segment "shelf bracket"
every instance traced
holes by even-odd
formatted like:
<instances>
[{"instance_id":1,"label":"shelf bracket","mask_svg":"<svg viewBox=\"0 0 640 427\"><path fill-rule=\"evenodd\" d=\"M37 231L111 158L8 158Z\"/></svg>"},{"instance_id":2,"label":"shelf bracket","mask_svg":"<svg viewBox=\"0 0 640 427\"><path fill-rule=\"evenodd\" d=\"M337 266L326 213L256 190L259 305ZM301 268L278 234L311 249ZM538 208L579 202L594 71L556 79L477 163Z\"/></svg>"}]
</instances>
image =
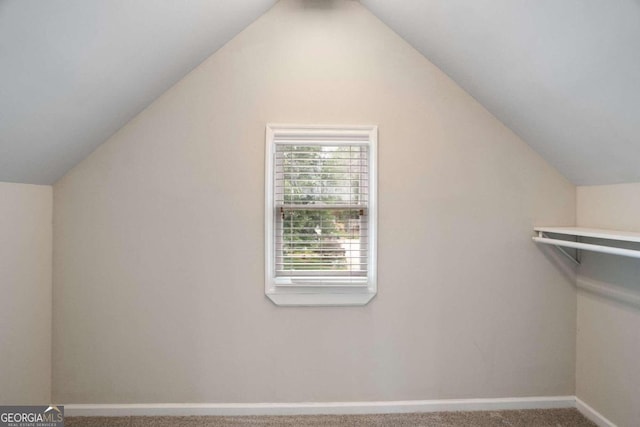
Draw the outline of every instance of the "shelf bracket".
<instances>
[{"instance_id":1,"label":"shelf bracket","mask_svg":"<svg viewBox=\"0 0 640 427\"><path fill-rule=\"evenodd\" d=\"M581 265L581 251L580 249L576 249L576 257L575 257L568 253L565 249L560 246L556 245L554 245L555 248L577 265ZM548 237L544 232L540 231L538 231L538 237L542 238L546 238Z\"/></svg>"}]
</instances>

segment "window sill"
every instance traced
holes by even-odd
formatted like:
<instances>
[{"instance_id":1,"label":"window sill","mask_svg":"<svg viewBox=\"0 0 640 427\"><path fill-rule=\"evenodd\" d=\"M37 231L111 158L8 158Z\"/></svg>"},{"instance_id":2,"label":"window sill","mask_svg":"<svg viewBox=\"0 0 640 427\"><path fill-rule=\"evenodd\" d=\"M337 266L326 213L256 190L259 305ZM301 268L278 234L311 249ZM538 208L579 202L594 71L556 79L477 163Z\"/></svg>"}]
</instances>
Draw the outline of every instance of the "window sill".
<instances>
[{"instance_id":1,"label":"window sill","mask_svg":"<svg viewBox=\"0 0 640 427\"><path fill-rule=\"evenodd\" d=\"M370 290L354 293L342 293L332 292L324 290L318 293L310 292L298 292L287 289L285 290L276 289L265 294L274 303L279 306L365 306L377 293Z\"/></svg>"}]
</instances>

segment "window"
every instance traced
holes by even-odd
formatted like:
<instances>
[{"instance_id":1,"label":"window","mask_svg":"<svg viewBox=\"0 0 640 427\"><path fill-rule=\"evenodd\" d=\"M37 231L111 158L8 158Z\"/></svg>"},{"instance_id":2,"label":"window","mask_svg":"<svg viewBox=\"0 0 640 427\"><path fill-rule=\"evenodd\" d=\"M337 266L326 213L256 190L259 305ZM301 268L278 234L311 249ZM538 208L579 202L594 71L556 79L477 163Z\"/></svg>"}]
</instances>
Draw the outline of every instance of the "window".
<instances>
[{"instance_id":1,"label":"window","mask_svg":"<svg viewBox=\"0 0 640 427\"><path fill-rule=\"evenodd\" d=\"M266 295L279 305L365 305L376 293L376 181L377 128L373 126L341 127L329 126L290 126L268 125L266 135Z\"/></svg>"}]
</instances>

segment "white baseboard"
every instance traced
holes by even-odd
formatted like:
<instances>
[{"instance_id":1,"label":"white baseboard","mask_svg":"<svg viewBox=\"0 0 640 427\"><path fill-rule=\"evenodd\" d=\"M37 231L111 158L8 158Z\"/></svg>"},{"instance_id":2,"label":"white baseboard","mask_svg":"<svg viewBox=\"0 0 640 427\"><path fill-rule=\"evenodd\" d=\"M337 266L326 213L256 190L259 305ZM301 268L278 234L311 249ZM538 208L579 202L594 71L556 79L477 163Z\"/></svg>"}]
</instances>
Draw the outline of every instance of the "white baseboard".
<instances>
[{"instance_id":1,"label":"white baseboard","mask_svg":"<svg viewBox=\"0 0 640 427\"><path fill-rule=\"evenodd\" d=\"M580 399L576 397L576 408L580 413L600 427L616 427L616 425L610 421L590 406Z\"/></svg>"},{"instance_id":2,"label":"white baseboard","mask_svg":"<svg viewBox=\"0 0 640 427\"><path fill-rule=\"evenodd\" d=\"M208 416L273 415L357 414L398 413L455 411L502 410L576 408L576 396L552 396L543 397L468 399L393 401L351 402L338 402L268 403L192 404L64 404L65 416Z\"/></svg>"}]
</instances>

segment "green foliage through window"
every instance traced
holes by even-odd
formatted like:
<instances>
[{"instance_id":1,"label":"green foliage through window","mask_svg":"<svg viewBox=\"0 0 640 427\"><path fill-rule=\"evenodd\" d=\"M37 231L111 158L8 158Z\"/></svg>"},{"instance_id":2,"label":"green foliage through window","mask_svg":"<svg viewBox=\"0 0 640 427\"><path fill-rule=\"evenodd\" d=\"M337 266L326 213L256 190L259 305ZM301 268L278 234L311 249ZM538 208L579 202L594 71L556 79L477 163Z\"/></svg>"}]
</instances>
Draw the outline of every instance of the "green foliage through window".
<instances>
[{"instance_id":1,"label":"green foliage through window","mask_svg":"<svg viewBox=\"0 0 640 427\"><path fill-rule=\"evenodd\" d=\"M366 245L363 239L366 235L361 228L361 218L367 201L367 146L347 146L279 145L276 152L276 200L281 207L281 231L279 244L282 249L276 260L278 270L300 271L319 270L356 271L365 270Z\"/></svg>"}]
</instances>

